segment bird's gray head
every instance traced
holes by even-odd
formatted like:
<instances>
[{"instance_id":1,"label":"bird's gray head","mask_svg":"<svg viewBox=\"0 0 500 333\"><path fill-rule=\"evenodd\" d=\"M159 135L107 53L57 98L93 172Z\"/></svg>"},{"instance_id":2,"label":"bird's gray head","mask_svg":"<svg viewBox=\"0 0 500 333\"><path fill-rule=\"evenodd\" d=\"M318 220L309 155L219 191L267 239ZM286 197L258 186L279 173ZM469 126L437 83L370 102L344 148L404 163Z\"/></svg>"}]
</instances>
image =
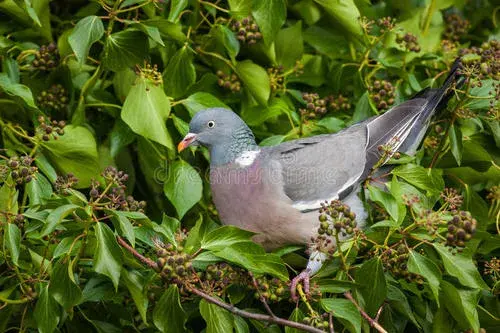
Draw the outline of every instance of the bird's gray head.
<instances>
[{"instance_id":1,"label":"bird's gray head","mask_svg":"<svg viewBox=\"0 0 500 333\"><path fill-rule=\"evenodd\" d=\"M254 136L250 129L238 115L230 110L222 108L209 108L195 114L189 125L189 132L179 144L178 147L179 152L189 146L200 144L209 148L210 152L212 165L222 165L233 161L243 152L257 149Z\"/></svg>"}]
</instances>

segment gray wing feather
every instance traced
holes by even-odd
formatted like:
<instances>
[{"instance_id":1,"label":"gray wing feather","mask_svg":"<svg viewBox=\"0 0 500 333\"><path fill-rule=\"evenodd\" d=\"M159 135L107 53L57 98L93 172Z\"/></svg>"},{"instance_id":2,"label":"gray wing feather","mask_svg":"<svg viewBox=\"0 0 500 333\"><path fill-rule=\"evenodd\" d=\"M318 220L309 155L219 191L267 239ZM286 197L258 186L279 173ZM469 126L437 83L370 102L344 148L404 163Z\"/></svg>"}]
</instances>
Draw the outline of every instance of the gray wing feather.
<instances>
[{"instance_id":1,"label":"gray wing feather","mask_svg":"<svg viewBox=\"0 0 500 333\"><path fill-rule=\"evenodd\" d=\"M332 199L348 187L357 182L365 169L366 159L365 149L367 142L367 129L365 123L360 123L336 134L316 136L284 143L273 147L269 147L267 151L271 158L280 161L285 194L294 202L294 206L301 210L317 209L322 201Z\"/></svg>"}]
</instances>

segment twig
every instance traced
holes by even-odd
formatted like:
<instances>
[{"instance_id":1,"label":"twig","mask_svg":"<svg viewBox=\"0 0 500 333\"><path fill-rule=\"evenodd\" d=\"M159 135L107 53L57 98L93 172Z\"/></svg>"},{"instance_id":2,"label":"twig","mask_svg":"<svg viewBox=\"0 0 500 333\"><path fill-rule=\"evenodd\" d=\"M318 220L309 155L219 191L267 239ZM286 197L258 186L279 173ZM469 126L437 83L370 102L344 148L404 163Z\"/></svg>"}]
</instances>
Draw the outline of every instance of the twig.
<instances>
[{"instance_id":1,"label":"twig","mask_svg":"<svg viewBox=\"0 0 500 333\"><path fill-rule=\"evenodd\" d=\"M150 259L145 257L139 253L127 243L124 239L119 236L116 236L117 240L119 244L136 257L140 262L154 270L158 270L158 266L157 263Z\"/></svg>"},{"instance_id":2,"label":"twig","mask_svg":"<svg viewBox=\"0 0 500 333\"><path fill-rule=\"evenodd\" d=\"M324 331L311 326L300 323L277 317L273 317L269 315L248 312L240 309L230 304L224 302L218 299L207 294L200 290L193 287L187 287L192 293L197 295L209 302L218 306L225 309L230 312L241 317L263 321L271 323L290 327L303 330L303 331L317 333L324 333Z\"/></svg>"},{"instance_id":3,"label":"twig","mask_svg":"<svg viewBox=\"0 0 500 333\"><path fill-rule=\"evenodd\" d=\"M329 327L330 333L334 333L333 319L333 315L331 311L329 314Z\"/></svg>"},{"instance_id":4,"label":"twig","mask_svg":"<svg viewBox=\"0 0 500 333\"><path fill-rule=\"evenodd\" d=\"M346 292L345 291L344 296L353 303L363 317L367 320L370 325L371 326L379 332L382 333L387 333L387 331L376 321L369 316L359 305L353 297L351 293L350 292Z\"/></svg>"},{"instance_id":5,"label":"twig","mask_svg":"<svg viewBox=\"0 0 500 333\"><path fill-rule=\"evenodd\" d=\"M204 299L208 302L216 305L232 313L241 317L263 321L273 324L277 324L303 330L304 332L320 333L324 333L324 331L308 325L274 316L256 313L248 312L240 309L219 299L214 297L195 287L190 285L185 285L190 292ZM119 236L116 236L118 243L122 246L142 263L147 266L155 270L158 270L158 265L152 260L143 256L128 244L124 239Z\"/></svg>"},{"instance_id":6,"label":"twig","mask_svg":"<svg viewBox=\"0 0 500 333\"><path fill-rule=\"evenodd\" d=\"M262 296L262 293L261 293L256 280L252 272L249 272L249 276L251 277L252 281L253 284L259 296L260 301L261 301L264 306L266 310L272 317L276 317L276 316L271 309L267 303L266 299Z\"/></svg>"},{"instance_id":7,"label":"twig","mask_svg":"<svg viewBox=\"0 0 500 333\"><path fill-rule=\"evenodd\" d=\"M386 303L382 304L378 311L377 312L377 313L374 319L377 323L378 321L380 316L383 310L385 304Z\"/></svg>"}]
</instances>

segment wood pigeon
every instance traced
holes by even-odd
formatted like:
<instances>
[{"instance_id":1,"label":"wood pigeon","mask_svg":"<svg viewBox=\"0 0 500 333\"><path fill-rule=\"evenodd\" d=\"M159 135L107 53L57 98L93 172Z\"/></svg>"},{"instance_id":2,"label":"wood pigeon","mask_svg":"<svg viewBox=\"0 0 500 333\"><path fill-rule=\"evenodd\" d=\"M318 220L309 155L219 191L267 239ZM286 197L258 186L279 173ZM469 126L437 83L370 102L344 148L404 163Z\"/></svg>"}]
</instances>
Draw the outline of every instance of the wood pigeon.
<instances>
[{"instance_id":1,"label":"wood pigeon","mask_svg":"<svg viewBox=\"0 0 500 333\"><path fill-rule=\"evenodd\" d=\"M342 200L355 213L358 227L364 227L367 214L358 195L362 183L376 165L386 162L391 156L387 156L381 161L380 146L389 147L392 153L399 152L414 154L424 136L435 110L443 108L452 94L450 90L457 82L458 61L456 62L442 87L438 89L426 89L407 101L378 116L360 122L334 134L327 134L298 139L269 147L259 147L251 130L237 114L224 108L212 108L201 111L194 115L189 125L189 132L178 145L179 152L191 145L203 145L210 150L210 181L213 198L222 222L257 233L255 240L269 250L288 244L307 244L317 233L319 225L318 213L321 203L336 199ZM317 272L328 256L323 252L312 250L306 270L297 276L291 283L292 297L295 297L295 287L299 281L304 281L304 289L308 292L309 276Z\"/></svg>"}]
</instances>

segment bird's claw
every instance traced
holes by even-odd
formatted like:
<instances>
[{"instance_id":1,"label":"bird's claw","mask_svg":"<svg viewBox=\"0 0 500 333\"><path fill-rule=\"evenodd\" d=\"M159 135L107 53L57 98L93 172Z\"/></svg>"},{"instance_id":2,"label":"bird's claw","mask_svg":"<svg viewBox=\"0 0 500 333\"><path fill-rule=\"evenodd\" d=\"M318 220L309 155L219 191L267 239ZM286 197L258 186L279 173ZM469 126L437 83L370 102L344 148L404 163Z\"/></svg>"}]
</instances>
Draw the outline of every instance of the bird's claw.
<instances>
[{"instance_id":1,"label":"bird's claw","mask_svg":"<svg viewBox=\"0 0 500 333\"><path fill-rule=\"evenodd\" d=\"M290 291L291 297L294 302L298 301L297 291L297 287L300 282L302 282L304 288L304 292L307 296L308 295L310 291L310 271L311 270L307 269L302 271L299 275L292 279L290 286Z\"/></svg>"}]
</instances>

